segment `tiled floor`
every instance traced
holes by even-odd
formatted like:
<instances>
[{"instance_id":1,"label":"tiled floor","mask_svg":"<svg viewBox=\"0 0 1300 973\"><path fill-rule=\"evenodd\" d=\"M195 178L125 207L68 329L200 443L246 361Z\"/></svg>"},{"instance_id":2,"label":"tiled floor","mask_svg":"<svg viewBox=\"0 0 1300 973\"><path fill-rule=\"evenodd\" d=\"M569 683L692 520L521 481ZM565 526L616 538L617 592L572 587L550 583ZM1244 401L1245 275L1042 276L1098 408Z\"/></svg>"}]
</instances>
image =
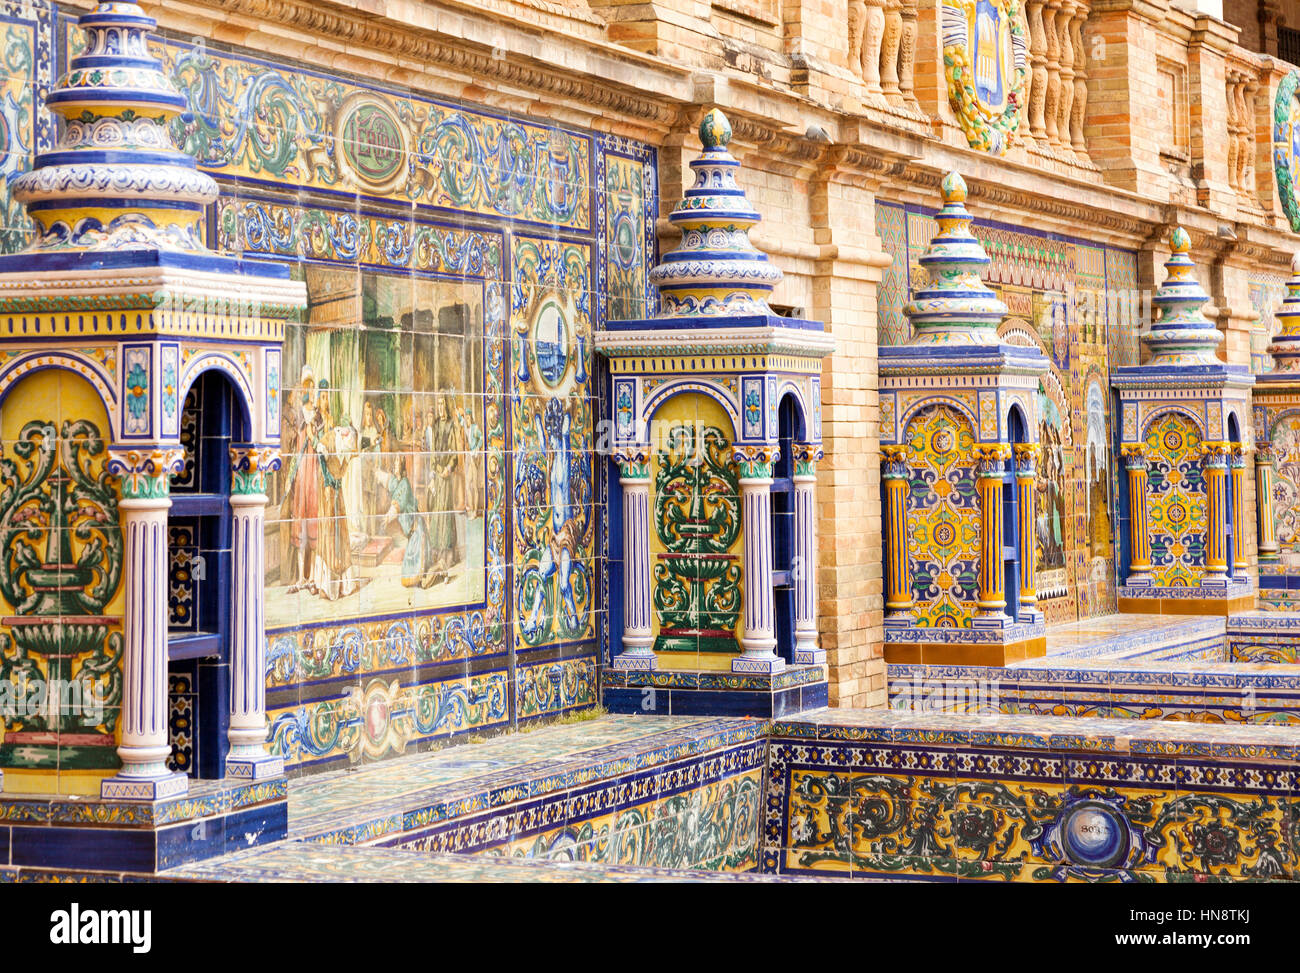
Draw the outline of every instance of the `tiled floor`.
<instances>
[{"instance_id":1,"label":"tiled floor","mask_svg":"<svg viewBox=\"0 0 1300 973\"><path fill-rule=\"evenodd\" d=\"M573 862L445 854L425 855L385 848L307 844L291 842L174 870L166 875L174 879L232 882L372 882L395 883L444 882L467 883L502 882L785 882L797 879L753 873L722 873L688 869L658 869Z\"/></svg>"},{"instance_id":2,"label":"tiled floor","mask_svg":"<svg viewBox=\"0 0 1300 973\"><path fill-rule=\"evenodd\" d=\"M760 720L615 715L585 722L499 737L485 742L387 760L353 769L311 776L291 783L289 796L290 838L308 841L339 841L344 830L375 835L374 822L444 802L495 806L494 792L524 788L525 796L537 796L571 784L570 778L581 773L587 783L605 776L625 774L656 761L708 750L724 742L737 743L763 735Z\"/></svg>"},{"instance_id":3,"label":"tiled floor","mask_svg":"<svg viewBox=\"0 0 1300 973\"><path fill-rule=\"evenodd\" d=\"M1119 661L1159 661L1174 657L1185 659L1194 653L1218 650L1217 658L1226 658L1223 648L1225 618L1216 616L1180 616L1144 614L1113 614L1050 627L1047 631L1047 656L1014 664L1009 668L1033 668L1056 667L1085 661L1090 664Z\"/></svg>"},{"instance_id":4,"label":"tiled floor","mask_svg":"<svg viewBox=\"0 0 1300 973\"><path fill-rule=\"evenodd\" d=\"M690 756L763 738L768 724L757 720L645 716L608 716L580 723L546 728L291 781L289 796L290 841L171 870L167 878L224 881L496 881L762 880L756 876L728 877L701 871L506 859L487 854L474 856L423 854L386 848L362 847L360 843L401 832L413 817L444 819L607 779L612 780Z\"/></svg>"}]
</instances>

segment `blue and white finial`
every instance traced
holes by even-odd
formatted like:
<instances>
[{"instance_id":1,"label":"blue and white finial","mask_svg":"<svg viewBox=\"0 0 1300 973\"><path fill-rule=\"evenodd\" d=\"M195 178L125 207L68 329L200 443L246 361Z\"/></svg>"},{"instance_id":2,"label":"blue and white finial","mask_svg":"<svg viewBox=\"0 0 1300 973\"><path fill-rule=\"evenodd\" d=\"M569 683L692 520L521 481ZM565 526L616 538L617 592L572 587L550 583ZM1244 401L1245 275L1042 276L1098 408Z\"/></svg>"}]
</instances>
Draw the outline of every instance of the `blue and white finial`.
<instances>
[{"instance_id":1,"label":"blue and white finial","mask_svg":"<svg viewBox=\"0 0 1300 973\"><path fill-rule=\"evenodd\" d=\"M1219 363L1215 349L1223 339L1216 326L1203 315L1201 309L1210 299L1195 277L1195 266L1189 255L1191 243L1188 233L1180 226L1175 226L1170 237L1171 256L1164 265L1167 272L1166 279L1158 288L1152 300L1158 315L1144 340L1151 353L1147 366L1158 366Z\"/></svg>"},{"instance_id":2,"label":"blue and white finial","mask_svg":"<svg viewBox=\"0 0 1300 973\"><path fill-rule=\"evenodd\" d=\"M784 275L751 242L747 232L762 219L749 203L734 179L740 163L726 150L732 134L731 126L723 113L714 108L705 115L698 130L704 153L690 164L696 180L668 219L682 230L682 242L652 269L649 279L660 291L660 318L771 315L766 299Z\"/></svg>"},{"instance_id":3,"label":"blue and white finial","mask_svg":"<svg viewBox=\"0 0 1300 973\"><path fill-rule=\"evenodd\" d=\"M1274 359L1273 372L1295 373L1300 371L1300 252L1292 257L1291 275L1286 285L1286 293L1280 306L1274 314L1280 325L1279 331L1273 338L1268 350Z\"/></svg>"},{"instance_id":4,"label":"blue and white finial","mask_svg":"<svg viewBox=\"0 0 1300 973\"><path fill-rule=\"evenodd\" d=\"M185 110L188 102L148 50L148 37L157 24L134 2L101 2L77 21L86 34L86 45L45 101L50 110L66 119L59 146L36 157L33 169L14 180L13 193L37 224L39 234L26 253L102 254L151 249L197 255L209 254L200 232L206 206L219 196L213 178L199 171L193 158L175 147L168 124Z\"/></svg>"},{"instance_id":5,"label":"blue and white finial","mask_svg":"<svg viewBox=\"0 0 1300 973\"><path fill-rule=\"evenodd\" d=\"M909 344L990 345L998 343L998 328L1009 309L983 281L991 260L971 231L972 217L965 207L967 187L959 172L948 172L941 182L942 207L936 216L939 230L919 260L929 277L928 285L913 292L913 299L903 310L913 326L914 336Z\"/></svg>"}]
</instances>

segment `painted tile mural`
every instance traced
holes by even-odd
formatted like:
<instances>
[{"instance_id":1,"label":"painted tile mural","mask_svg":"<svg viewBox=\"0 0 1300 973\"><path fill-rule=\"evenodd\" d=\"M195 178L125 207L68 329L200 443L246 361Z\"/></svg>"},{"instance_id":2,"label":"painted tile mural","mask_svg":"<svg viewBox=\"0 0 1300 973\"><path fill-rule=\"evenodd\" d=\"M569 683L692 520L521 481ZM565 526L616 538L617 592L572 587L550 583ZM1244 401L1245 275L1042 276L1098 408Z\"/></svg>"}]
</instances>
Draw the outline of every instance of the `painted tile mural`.
<instances>
[{"instance_id":1,"label":"painted tile mural","mask_svg":"<svg viewBox=\"0 0 1300 973\"><path fill-rule=\"evenodd\" d=\"M384 758L458 734L477 733L595 705L599 614L596 485L591 452L595 409L592 335L606 320L652 313L648 271L656 256L657 179L655 150L626 138L573 131L212 45L155 37L153 47L191 106L175 123L174 135L223 188L207 227L214 246L255 259L290 260L308 291L308 311L287 330L270 406L282 437L282 466L270 480L266 525L268 701L272 745L295 770ZM30 108L32 77L46 84L49 39L74 52L84 41L66 14L47 24L45 61L34 55L26 19L4 19L23 5L0 2L0 38L10 81L0 87L0 118L11 146L30 147L39 137ZM25 166L28 154L10 153L4 165Z\"/></svg>"},{"instance_id":2,"label":"painted tile mural","mask_svg":"<svg viewBox=\"0 0 1300 973\"><path fill-rule=\"evenodd\" d=\"M710 666L709 656L740 653L743 549L739 470L732 457L732 422L720 403L702 393L682 393L662 403L654 415L663 430L651 462L652 492L650 551L652 562L652 629L662 664L685 668Z\"/></svg>"},{"instance_id":3,"label":"painted tile mural","mask_svg":"<svg viewBox=\"0 0 1300 973\"><path fill-rule=\"evenodd\" d=\"M1257 273L1251 275L1248 281L1248 292L1251 305L1256 317L1255 324L1251 332L1251 371L1257 374L1272 369L1272 358L1267 349L1278 325L1274 313L1284 298L1286 291L1284 275Z\"/></svg>"},{"instance_id":4,"label":"painted tile mural","mask_svg":"<svg viewBox=\"0 0 1300 973\"><path fill-rule=\"evenodd\" d=\"M991 259L988 282L1010 309L999 333L1007 343L1040 349L1050 360L1050 369L1039 385L1041 461L1036 493L1037 575L1039 605L1050 622L1069 621L1115 611L1117 473L1112 454L1115 436L1110 411L1109 368L1139 361L1136 254L1054 234L1043 234L988 221L977 221L972 229ZM902 311L909 292L924 278L918 259L938 228L929 210L877 201L876 228L884 249L895 258L878 291L880 344L899 344L910 338L910 327Z\"/></svg>"},{"instance_id":5,"label":"painted tile mural","mask_svg":"<svg viewBox=\"0 0 1300 973\"><path fill-rule=\"evenodd\" d=\"M1059 752L973 746L953 751L927 743L857 743L812 747L798 739L772 741L763 870L782 873L961 880L1111 883L1293 879L1296 845L1290 771L1286 762L1259 760L1227 766L1205 758Z\"/></svg>"},{"instance_id":6,"label":"painted tile mural","mask_svg":"<svg viewBox=\"0 0 1300 973\"><path fill-rule=\"evenodd\" d=\"M125 540L118 524L118 494L105 468L109 415L89 383L70 373L46 369L25 379L6 397L0 419L3 449L0 465L0 609L5 621L0 637L0 766L7 770L8 789L73 792L77 775L117 768L122 685Z\"/></svg>"},{"instance_id":7,"label":"painted tile mural","mask_svg":"<svg viewBox=\"0 0 1300 973\"><path fill-rule=\"evenodd\" d=\"M14 177L30 169L36 151L54 147L52 118L42 105L54 80L55 69L51 51L53 36L54 7L43 0L0 0L0 253L12 253L23 248L29 239L27 218L21 206L12 199L9 189Z\"/></svg>"},{"instance_id":8,"label":"painted tile mural","mask_svg":"<svg viewBox=\"0 0 1300 973\"><path fill-rule=\"evenodd\" d=\"M1288 409L1275 419L1270 434L1274 452L1274 511L1280 559L1289 567L1300 561L1300 413Z\"/></svg>"}]
</instances>

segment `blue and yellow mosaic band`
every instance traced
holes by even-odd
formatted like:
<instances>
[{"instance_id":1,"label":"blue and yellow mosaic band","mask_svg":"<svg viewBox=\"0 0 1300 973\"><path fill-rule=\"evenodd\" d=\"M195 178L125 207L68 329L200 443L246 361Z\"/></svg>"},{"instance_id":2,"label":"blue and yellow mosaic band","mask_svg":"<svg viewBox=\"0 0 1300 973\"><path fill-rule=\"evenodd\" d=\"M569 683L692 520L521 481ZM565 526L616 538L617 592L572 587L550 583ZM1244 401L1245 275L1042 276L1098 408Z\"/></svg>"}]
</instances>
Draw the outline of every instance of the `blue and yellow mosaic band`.
<instances>
[{"instance_id":1,"label":"blue and yellow mosaic band","mask_svg":"<svg viewBox=\"0 0 1300 973\"><path fill-rule=\"evenodd\" d=\"M909 422L906 435L911 482L907 498L907 531L912 559L909 572L912 588L912 614L918 626L963 628L978 597L982 547L980 494L971 457L976 439L968 418L946 405L933 405L925 408Z\"/></svg>"}]
</instances>

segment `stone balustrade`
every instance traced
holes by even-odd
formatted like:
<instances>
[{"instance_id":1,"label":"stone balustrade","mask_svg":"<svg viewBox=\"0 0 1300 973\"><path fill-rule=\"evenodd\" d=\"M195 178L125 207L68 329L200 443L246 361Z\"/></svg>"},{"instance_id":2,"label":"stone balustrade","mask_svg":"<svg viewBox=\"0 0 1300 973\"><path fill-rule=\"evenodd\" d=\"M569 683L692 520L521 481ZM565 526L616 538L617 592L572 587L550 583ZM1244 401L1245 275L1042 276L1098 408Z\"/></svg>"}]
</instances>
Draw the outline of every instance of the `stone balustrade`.
<instances>
[{"instance_id":1,"label":"stone balustrade","mask_svg":"<svg viewBox=\"0 0 1300 973\"><path fill-rule=\"evenodd\" d=\"M1022 136L1028 144L1069 159L1087 160L1084 124L1088 94L1088 56L1083 31L1090 9L1089 4L1080 0L1028 0L1025 9L1031 67L1028 90L1024 105L1027 125L1022 126Z\"/></svg>"},{"instance_id":2,"label":"stone balustrade","mask_svg":"<svg viewBox=\"0 0 1300 973\"><path fill-rule=\"evenodd\" d=\"M861 77L868 99L882 98L891 105L919 109L914 86L914 68L918 27L917 0L848 0L848 64Z\"/></svg>"}]
</instances>

